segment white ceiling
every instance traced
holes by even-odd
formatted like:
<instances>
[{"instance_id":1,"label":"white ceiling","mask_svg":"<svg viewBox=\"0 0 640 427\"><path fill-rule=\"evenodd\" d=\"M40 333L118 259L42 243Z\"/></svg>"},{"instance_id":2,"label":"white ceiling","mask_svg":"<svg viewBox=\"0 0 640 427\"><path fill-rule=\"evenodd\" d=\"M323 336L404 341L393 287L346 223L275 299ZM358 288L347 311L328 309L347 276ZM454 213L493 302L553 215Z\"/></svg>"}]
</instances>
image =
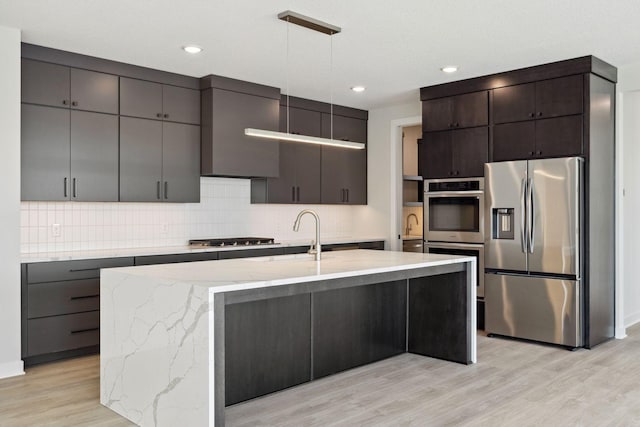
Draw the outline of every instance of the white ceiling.
<instances>
[{"instance_id":1,"label":"white ceiling","mask_svg":"<svg viewBox=\"0 0 640 427\"><path fill-rule=\"evenodd\" d=\"M0 0L0 25L21 29L24 42L200 77L211 73L283 88L286 93L287 73L291 95L329 102L333 91L333 103L368 109L417 100L419 87L592 54L618 67L640 61L640 0L455 0L406 0L395 2L376 0L93 0ZM278 13L287 9L342 27L343 32L332 37L293 25L289 29L289 62L287 67L287 24L275 18ZM205 50L197 56L186 55L179 47L190 43L201 45ZM459 65L460 71L447 76L438 69L449 64ZM358 84L368 87L363 94L352 93L348 88ZM333 68L329 64L333 40Z\"/></svg>"}]
</instances>

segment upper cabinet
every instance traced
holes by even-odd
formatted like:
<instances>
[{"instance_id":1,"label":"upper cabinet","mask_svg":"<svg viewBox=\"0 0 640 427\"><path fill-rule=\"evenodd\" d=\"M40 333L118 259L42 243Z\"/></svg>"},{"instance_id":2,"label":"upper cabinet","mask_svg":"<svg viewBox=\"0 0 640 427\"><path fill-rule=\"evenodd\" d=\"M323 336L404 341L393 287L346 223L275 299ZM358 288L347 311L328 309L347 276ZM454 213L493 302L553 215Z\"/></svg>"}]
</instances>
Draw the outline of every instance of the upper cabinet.
<instances>
[{"instance_id":1,"label":"upper cabinet","mask_svg":"<svg viewBox=\"0 0 640 427\"><path fill-rule=\"evenodd\" d=\"M193 124L200 124L200 91L193 89L122 77L120 81L120 114L126 116Z\"/></svg>"},{"instance_id":2,"label":"upper cabinet","mask_svg":"<svg viewBox=\"0 0 640 427\"><path fill-rule=\"evenodd\" d=\"M327 204L367 204L367 152L366 148L362 150L327 146L322 146L321 195L321 202ZM367 142L367 121L360 118L322 113L322 137L338 140L365 143Z\"/></svg>"},{"instance_id":3,"label":"upper cabinet","mask_svg":"<svg viewBox=\"0 0 640 427\"><path fill-rule=\"evenodd\" d=\"M118 77L114 75L74 68L43 62L26 59L22 59L22 79L21 83L22 95L22 102L50 106L114 114L118 114Z\"/></svg>"},{"instance_id":4,"label":"upper cabinet","mask_svg":"<svg viewBox=\"0 0 640 427\"><path fill-rule=\"evenodd\" d=\"M477 177L484 174L484 163L488 161L489 139L488 122L489 104L489 91L481 91L460 95L423 100L423 138L419 147L419 174L425 178Z\"/></svg>"},{"instance_id":5,"label":"upper cabinet","mask_svg":"<svg viewBox=\"0 0 640 427\"><path fill-rule=\"evenodd\" d=\"M278 132L279 124L280 94L279 89L216 76L208 76L201 79L202 93L202 137L201 170L202 175L238 177L277 177L279 173L279 142L245 135L245 128L253 128Z\"/></svg>"},{"instance_id":6,"label":"upper cabinet","mask_svg":"<svg viewBox=\"0 0 640 427\"><path fill-rule=\"evenodd\" d=\"M200 195L200 92L198 79L37 46L23 44L22 79L21 200L64 201L139 201L198 202Z\"/></svg>"},{"instance_id":7,"label":"upper cabinet","mask_svg":"<svg viewBox=\"0 0 640 427\"><path fill-rule=\"evenodd\" d=\"M493 122L496 124L537 119L542 119L583 113L583 75L578 75L571 76L493 89Z\"/></svg>"},{"instance_id":8,"label":"upper cabinet","mask_svg":"<svg viewBox=\"0 0 640 427\"><path fill-rule=\"evenodd\" d=\"M422 125L425 132L469 127L484 126L488 125L488 91L472 93L427 100L423 101L423 120Z\"/></svg>"}]
</instances>

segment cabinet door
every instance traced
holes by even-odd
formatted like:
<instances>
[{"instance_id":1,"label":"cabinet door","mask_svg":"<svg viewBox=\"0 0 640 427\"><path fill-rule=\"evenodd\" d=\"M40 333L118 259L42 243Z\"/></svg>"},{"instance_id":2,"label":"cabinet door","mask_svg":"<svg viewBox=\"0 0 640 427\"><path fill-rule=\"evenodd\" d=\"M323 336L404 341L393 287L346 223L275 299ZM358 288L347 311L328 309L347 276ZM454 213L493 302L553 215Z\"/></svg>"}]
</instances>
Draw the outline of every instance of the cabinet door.
<instances>
[{"instance_id":1,"label":"cabinet door","mask_svg":"<svg viewBox=\"0 0 640 427\"><path fill-rule=\"evenodd\" d=\"M348 180L346 184L346 201L348 204L359 205L367 204L367 154L366 150L348 150L346 154L348 165Z\"/></svg>"},{"instance_id":2,"label":"cabinet door","mask_svg":"<svg viewBox=\"0 0 640 427\"><path fill-rule=\"evenodd\" d=\"M191 89L173 86L163 85L163 119L170 121L200 125L200 91Z\"/></svg>"},{"instance_id":3,"label":"cabinet door","mask_svg":"<svg viewBox=\"0 0 640 427\"><path fill-rule=\"evenodd\" d=\"M432 132L424 135L423 140L421 154L423 157L420 162L423 168L420 172L425 179L430 178L447 178L451 177L452 171L452 162L451 131L446 131L442 132Z\"/></svg>"},{"instance_id":4,"label":"cabinet door","mask_svg":"<svg viewBox=\"0 0 640 427\"><path fill-rule=\"evenodd\" d=\"M532 158L535 153L536 126L535 121L526 121L524 122L511 123L496 125L494 126L493 133L492 161L519 160Z\"/></svg>"},{"instance_id":5,"label":"cabinet door","mask_svg":"<svg viewBox=\"0 0 640 427\"><path fill-rule=\"evenodd\" d=\"M480 177L484 176L484 165L488 160L488 127L477 127L475 128L463 129L452 131L452 150L453 170L455 177Z\"/></svg>"},{"instance_id":6,"label":"cabinet door","mask_svg":"<svg viewBox=\"0 0 640 427\"><path fill-rule=\"evenodd\" d=\"M323 138L332 138L336 140L357 142L366 144L367 140L367 122L368 121L349 117L333 115L333 123L331 114L322 113L321 120L322 129L321 130Z\"/></svg>"},{"instance_id":7,"label":"cabinet door","mask_svg":"<svg viewBox=\"0 0 640 427\"><path fill-rule=\"evenodd\" d=\"M120 80L120 115L152 119L162 119L163 115L162 90L162 85L160 84L146 81L121 77Z\"/></svg>"},{"instance_id":8,"label":"cabinet door","mask_svg":"<svg viewBox=\"0 0 640 427\"><path fill-rule=\"evenodd\" d=\"M478 92L454 96L452 99L453 107L452 119L454 128L463 128L488 125L488 91Z\"/></svg>"},{"instance_id":9,"label":"cabinet door","mask_svg":"<svg viewBox=\"0 0 640 427\"><path fill-rule=\"evenodd\" d=\"M48 200L53 201L68 200L70 171L70 110L23 104L21 120L21 200Z\"/></svg>"},{"instance_id":10,"label":"cabinet door","mask_svg":"<svg viewBox=\"0 0 640 427\"><path fill-rule=\"evenodd\" d=\"M582 143L583 139L582 134L582 116L577 116L568 116L536 121L536 140L535 153L536 157L560 157L582 155Z\"/></svg>"},{"instance_id":11,"label":"cabinet door","mask_svg":"<svg viewBox=\"0 0 640 427\"><path fill-rule=\"evenodd\" d=\"M313 377L318 378L405 352L406 328L406 281L398 281L313 293Z\"/></svg>"},{"instance_id":12,"label":"cabinet door","mask_svg":"<svg viewBox=\"0 0 640 427\"><path fill-rule=\"evenodd\" d=\"M91 111L114 114L118 114L118 77L114 75L72 68L70 74L71 82L70 86L71 104L71 108L80 110Z\"/></svg>"},{"instance_id":13,"label":"cabinet door","mask_svg":"<svg viewBox=\"0 0 640 427\"><path fill-rule=\"evenodd\" d=\"M453 115L451 97L444 98L422 101L422 127L424 132L443 130L451 128Z\"/></svg>"},{"instance_id":14,"label":"cabinet door","mask_svg":"<svg viewBox=\"0 0 640 427\"><path fill-rule=\"evenodd\" d=\"M279 142L244 135L245 128L253 128L277 131L279 123L279 100L213 88L203 92L203 104L208 110L203 112L202 171L203 175L220 175L246 177L277 177L279 173Z\"/></svg>"},{"instance_id":15,"label":"cabinet door","mask_svg":"<svg viewBox=\"0 0 640 427\"><path fill-rule=\"evenodd\" d=\"M127 202L148 202L161 200L162 172L162 123L158 121L125 117L120 117L120 201Z\"/></svg>"},{"instance_id":16,"label":"cabinet door","mask_svg":"<svg viewBox=\"0 0 640 427\"><path fill-rule=\"evenodd\" d=\"M170 202L200 202L200 126L163 122L163 153L162 157L163 193L163 200Z\"/></svg>"},{"instance_id":17,"label":"cabinet door","mask_svg":"<svg viewBox=\"0 0 640 427\"><path fill-rule=\"evenodd\" d=\"M82 111L71 111L70 139L71 143L71 196L73 200L82 201L118 201L118 165L119 161L118 144L118 116Z\"/></svg>"},{"instance_id":18,"label":"cabinet door","mask_svg":"<svg viewBox=\"0 0 640 427\"><path fill-rule=\"evenodd\" d=\"M309 293L299 295L227 305L225 309L225 404L229 405L309 381L311 377L311 310Z\"/></svg>"},{"instance_id":19,"label":"cabinet door","mask_svg":"<svg viewBox=\"0 0 640 427\"><path fill-rule=\"evenodd\" d=\"M570 115L583 113L583 80L582 75L575 75L566 77L553 79L542 81L536 83L536 118L545 118Z\"/></svg>"},{"instance_id":20,"label":"cabinet door","mask_svg":"<svg viewBox=\"0 0 640 427\"><path fill-rule=\"evenodd\" d=\"M22 59L21 64L21 96L22 102L61 107L69 107L70 85L70 71L68 67L30 60Z\"/></svg>"},{"instance_id":21,"label":"cabinet door","mask_svg":"<svg viewBox=\"0 0 640 427\"><path fill-rule=\"evenodd\" d=\"M350 149L327 146L322 146L321 153L321 202L324 204L341 204L346 203L346 190L349 179L349 173L348 171L350 158L347 151L351 151Z\"/></svg>"},{"instance_id":22,"label":"cabinet door","mask_svg":"<svg viewBox=\"0 0 640 427\"><path fill-rule=\"evenodd\" d=\"M280 172L278 178L267 178L267 203L296 203L296 184L295 180L297 164L297 143L289 142L280 142L279 150L280 154L279 164Z\"/></svg>"},{"instance_id":23,"label":"cabinet door","mask_svg":"<svg viewBox=\"0 0 640 427\"><path fill-rule=\"evenodd\" d=\"M321 150L320 146L298 143L296 147L295 166L296 199L298 203L315 204L321 203Z\"/></svg>"},{"instance_id":24,"label":"cabinet door","mask_svg":"<svg viewBox=\"0 0 640 427\"><path fill-rule=\"evenodd\" d=\"M280 132L287 132L287 113L289 117L288 128L289 133L311 136L322 137L321 122L322 121L321 112L292 107L281 106L280 111Z\"/></svg>"},{"instance_id":25,"label":"cabinet door","mask_svg":"<svg viewBox=\"0 0 640 427\"><path fill-rule=\"evenodd\" d=\"M536 88L535 83L530 83L493 89L493 123L506 123L526 120L530 120L534 118L535 106Z\"/></svg>"}]
</instances>

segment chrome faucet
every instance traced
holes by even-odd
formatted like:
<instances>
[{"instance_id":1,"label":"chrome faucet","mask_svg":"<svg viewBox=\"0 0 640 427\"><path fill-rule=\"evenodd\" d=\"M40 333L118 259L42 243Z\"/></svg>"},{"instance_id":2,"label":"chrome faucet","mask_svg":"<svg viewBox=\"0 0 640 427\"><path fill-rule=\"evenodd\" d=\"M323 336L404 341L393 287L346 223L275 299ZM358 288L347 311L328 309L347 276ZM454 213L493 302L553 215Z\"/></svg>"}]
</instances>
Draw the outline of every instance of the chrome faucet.
<instances>
[{"instance_id":1,"label":"chrome faucet","mask_svg":"<svg viewBox=\"0 0 640 427\"><path fill-rule=\"evenodd\" d=\"M320 262L321 258L321 254L320 231L320 221L319 217L317 213L309 209L305 209L300 212L297 217L294 223L293 231L298 232L300 224L301 217L306 214L311 214L315 219L316 225L316 229L315 250L314 245L313 241L309 253L311 254L315 254L315 260Z\"/></svg>"},{"instance_id":2,"label":"chrome faucet","mask_svg":"<svg viewBox=\"0 0 640 427\"><path fill-rule=\"evenodd\" d=\"M407 226L405 231L405 235L409 235L412 230L411 226L410 221L409 221L412 216L414 217L416 221L416 225L419 225L419 222L417 217L414 213L410 213L407 217Z\"/></svg>"}]
</instances>

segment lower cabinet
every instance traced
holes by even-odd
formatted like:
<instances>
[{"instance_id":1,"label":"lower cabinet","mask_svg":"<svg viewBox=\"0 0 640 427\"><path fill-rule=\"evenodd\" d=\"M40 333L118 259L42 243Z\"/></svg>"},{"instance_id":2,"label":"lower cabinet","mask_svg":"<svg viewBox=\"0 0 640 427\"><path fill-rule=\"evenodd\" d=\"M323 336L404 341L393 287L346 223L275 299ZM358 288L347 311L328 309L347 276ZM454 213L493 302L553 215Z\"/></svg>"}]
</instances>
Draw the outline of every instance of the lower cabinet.
<instances>
[{"instance_id":1,"label":"lower cabinet","mask_svg":"<svg viewBox=\"0 0 640 427\"><path fill-rule=\"evenodd\" d=\"M230 405L309 381L311 377L311 304L310 293L292 296L228 305L225 310L225 404Z\"/></svg>"},{"instance_id":2,"label":"lower cabinet","mask_svg":"<svg viewBox=\"0 0 640 427\"><path fill-rule=\"evenodd\" d=\"M395 355L405 352L406 334L406 280L311 293L227 305L225 309L225 397L226 405L230 405Z\"/></svg>"},{"instance_id":3,"label":"lower cabinet","mask_svg":"<svg viewBox=\"0 0 640 427\"><path fill-rule=\"evenodd\" d=\"M470 325L467 318L467 296L465 286L466 278L464 272L427 277L409 280L408 335L408 351L412 353L427 355L438 358L466 364L470 363L466 349L468 348L467 338ZM448 319L447 323L443 324L441 319ZM447 300L447 305L441 302Z\"/></svg>"},{"instance_id":4,"label":"lower cabinet","mask_svg":"<svg viewBox=\"0 0 640 427\"><path fill-rule=\"evenodd\" d=\"M313 293L313 377L318 378L405 352L406 328L406 281L402 280L397 282L392 282Z\"/></svg>"},{"instance_id":5,"label":"lower cabinet","mask_svg":"<svg viewBox=\"0 0 640 427\"><path fill-rule=\"evenodd\" d=\"M99 293L101 268L133 266L133 258L112 258L107 259L49 262L27 264L22 266L22 355L26 366L35 364L84 354L95 353L99 350L100 338L100 297Z\"/></svg>"}]
</instances>

